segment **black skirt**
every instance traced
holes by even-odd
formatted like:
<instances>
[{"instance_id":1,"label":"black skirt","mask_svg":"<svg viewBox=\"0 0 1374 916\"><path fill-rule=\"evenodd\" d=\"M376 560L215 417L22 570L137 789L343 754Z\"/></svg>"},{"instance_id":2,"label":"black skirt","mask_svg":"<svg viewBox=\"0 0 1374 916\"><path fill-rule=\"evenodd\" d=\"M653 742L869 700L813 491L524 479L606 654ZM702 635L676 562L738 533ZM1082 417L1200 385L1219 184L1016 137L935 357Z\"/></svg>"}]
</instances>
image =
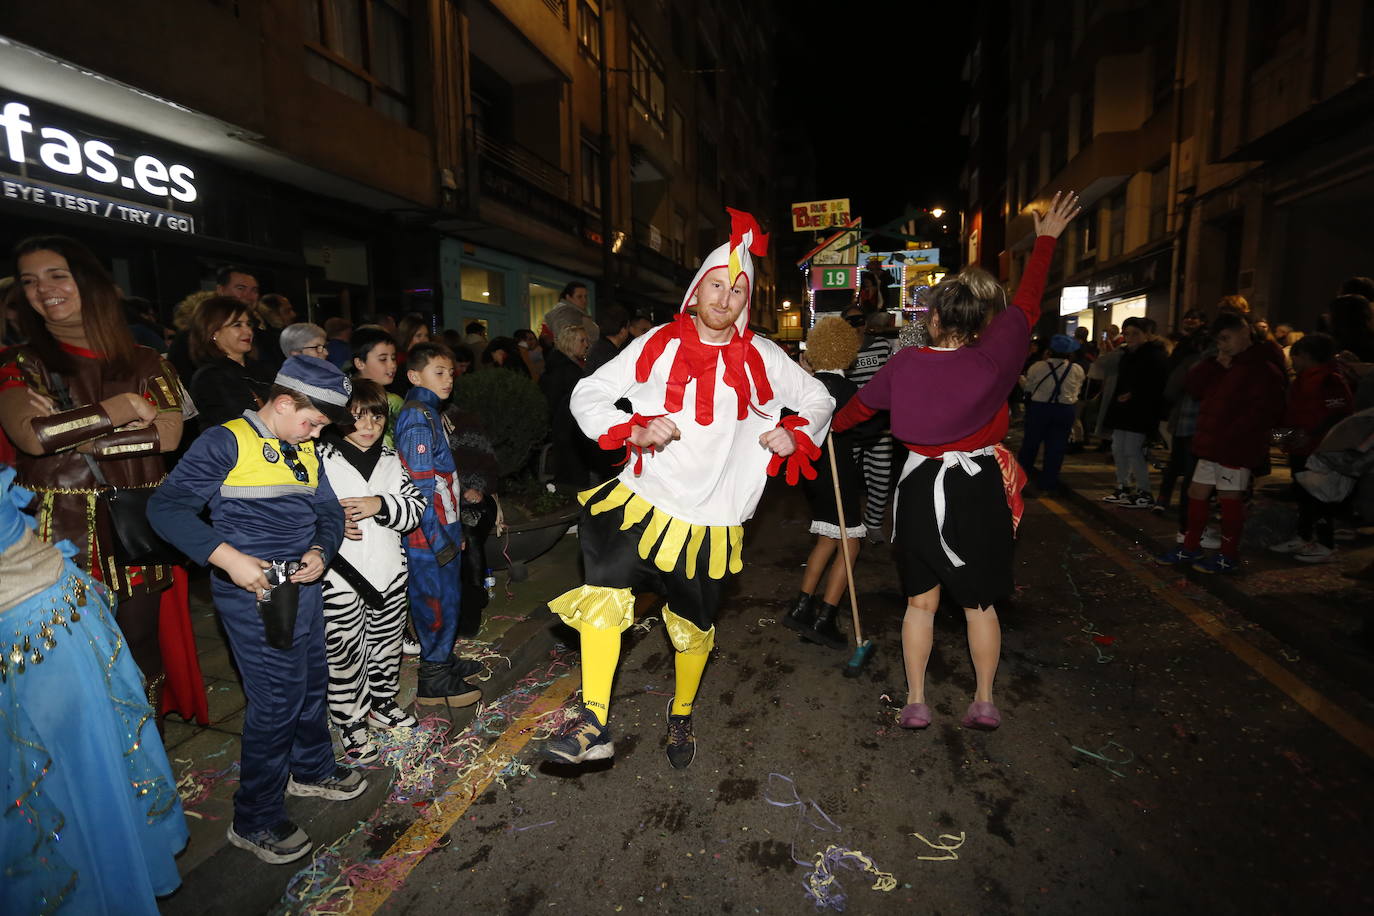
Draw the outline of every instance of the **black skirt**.
<instances>
[{"instance_id":1,"label":"black skirt","mask_svg":"<svg viewBox=\"0 0 1374 916\"><path fill-rule=\"evenodd\" d=\"M974 458L980 472L970 476L957 464L946 470L942 484L945 495L944 541L963 564L957 566L945 551L936 522L934 482L943 462L939 458L924 460L898 485L893 547L903 591L909 597L923 593L938 585L959 607L988 607L1013 593L1013 527L999 465L992 455Z\"/></svg>"}]
</instances>

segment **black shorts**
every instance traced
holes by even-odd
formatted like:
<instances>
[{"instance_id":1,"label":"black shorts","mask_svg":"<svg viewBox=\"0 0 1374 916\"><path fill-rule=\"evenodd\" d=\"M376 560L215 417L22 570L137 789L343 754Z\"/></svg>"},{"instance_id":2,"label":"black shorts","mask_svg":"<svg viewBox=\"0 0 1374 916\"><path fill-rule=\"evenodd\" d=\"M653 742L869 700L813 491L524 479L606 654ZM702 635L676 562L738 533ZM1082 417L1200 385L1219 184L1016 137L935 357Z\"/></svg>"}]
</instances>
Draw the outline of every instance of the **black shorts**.
<instances>
[{"instance_id":1,"label":"black shorts","mask_svg":"<svg viewBox=\"0 0 1374 916\"><path fill-rule=\"evenodd\" d=\"M943 549L935 521L934 480L942 462L938 459L926 460L916 467L898 487L898 510L894 522L893 549L904 594L909 597L921 594L938 585L960 607L987 607L1012 594L1014 532L999 465L993 456L983 456L973 459L980 468L980 473L970 476L957 465L946 471L943 482L946 498L944 540L965 565L955 566Z\"/></svg>"},{"instance_id":2,"label":"black shorts","mask_svg":"<svg viewBox=\"0 0 1374 916\"><path fill-rule=\"evenodd\" d=\"M719 578L712 578L708 571L709 543L703 544L691 577L687 576L687 550L678 556L671 571L662 571L654 562L652 549L648 560L640 555L639 546L652 514L647 514L624 531L620 527L625 517L624 506L593 515L591 509L602 497L615 489L617 481L613 480L598 489L596 495L587 500L579 520L578 531L587 585L630 589L636 593L651 592L664 598L670 610L704 632L714 626L721 598L733 575L727 568Z\"/></svg>"}]
</instances>

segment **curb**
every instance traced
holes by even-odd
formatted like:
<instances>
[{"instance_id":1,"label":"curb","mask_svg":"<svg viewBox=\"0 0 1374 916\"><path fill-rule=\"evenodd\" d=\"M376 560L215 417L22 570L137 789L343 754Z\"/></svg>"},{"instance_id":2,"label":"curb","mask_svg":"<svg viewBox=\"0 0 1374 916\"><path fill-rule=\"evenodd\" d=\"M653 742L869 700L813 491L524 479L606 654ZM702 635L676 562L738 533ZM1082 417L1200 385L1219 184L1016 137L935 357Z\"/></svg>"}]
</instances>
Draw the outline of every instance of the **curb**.
<instances>
[{"instance_id":1,"label":"curb","mask_svg":"<svg viewBox=\"0 0 1374 916\"><path fill-rule=\"evenodd\" d=\"M246 852L229 845L226 839L221 848L184 876L180 889L159 901L159 910L167 916L234 916L270 912L277 907L289 883L301 867L310 863L308 856L286 866L267 865ZM368 787L362 795L344 804L317 798L289 798L288 806L294 821L312 837L315 850L329 845L348 833L382 805L390 786L387 770L368 771ZM560 641L553 632L559 620L545 607L540 607L507 631L496 644L496 650L511 661L509 667L495 669L490 679L482 684L485 698L491 699L505 694L551 652ZM453 712L454 733L463 730L473 719L477 705Z\"/></svg>"}]
</instances>

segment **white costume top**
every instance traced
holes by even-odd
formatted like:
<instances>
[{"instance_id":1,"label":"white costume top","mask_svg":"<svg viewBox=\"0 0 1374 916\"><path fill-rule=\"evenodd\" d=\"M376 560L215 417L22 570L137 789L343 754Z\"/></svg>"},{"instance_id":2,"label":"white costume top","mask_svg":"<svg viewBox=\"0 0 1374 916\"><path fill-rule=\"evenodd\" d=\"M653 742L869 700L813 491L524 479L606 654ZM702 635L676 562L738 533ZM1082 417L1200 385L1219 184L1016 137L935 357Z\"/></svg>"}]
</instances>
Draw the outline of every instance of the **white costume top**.
<instances>
[{"instance_id":1,"label":"white costume top","mask_svg":"<svg viewBox=\"0 0 1374 916\"><path fill-rule=\"evenodd\" d=\"M790 408L808 423L797 430L823 446L835 403L823 385L794 363L780 347L765 338L754 337L748 342L760 355L774 396L737 420L737 391L716 379L713 421L706 425L698 424L695 410L697 379L687 382L682 409L667 415L678 427L681 438L654 452L644 451L641 471L636 474L634 459L627 462L618 479L661 511L693 525L735 526L752 517L767 480L766 471L773 453L759 444L759 436L780 424L782 407ZM645 382L636 382L636 363L654 329L631 342L619 355L576 385L569 406L582 431L594 441L630 416L614 406L617 399L627 398L637 413L646 417L663 415L670 368L681 341L672 339Z\"/></svg>"},{"instance_id":2,"label":"white costume top","mask_svg":"<svg viewBox=\"0 0 1374 916\"><path fill-rule=\"evenodd\" d=\"M338 553L369 582L379 589L384 589L406 570L406 559L402 543L403 534L417 527L425 507L424 497L414 484L393 448L384 446L369 479L365 480L356 468L344 458L331 442L320 443L319 452L330 482L338 498L380 496L387 521L383 524L374 516L360 520L361 540L344 539ZM326 574L337 589L352 589L332 568Z\"/></svg>"}]
</instances>

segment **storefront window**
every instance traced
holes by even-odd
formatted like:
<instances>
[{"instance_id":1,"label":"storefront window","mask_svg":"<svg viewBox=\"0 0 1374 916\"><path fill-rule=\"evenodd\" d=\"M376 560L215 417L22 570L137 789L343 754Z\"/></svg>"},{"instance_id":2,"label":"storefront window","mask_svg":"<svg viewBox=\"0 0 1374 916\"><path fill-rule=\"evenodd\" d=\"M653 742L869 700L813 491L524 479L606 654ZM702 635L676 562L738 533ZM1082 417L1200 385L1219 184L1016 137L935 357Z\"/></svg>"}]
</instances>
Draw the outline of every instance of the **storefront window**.
<instances>
[{"instance_id":1,"label":"storefront window","mask_svg":"<svg viewBox=\"0 0 1374 916\"><path fill-rule=\"evenodd\" d=\"M505 276L502 272L474 266L463 266L460 270L460 294L463 300L486 304L493 307L500 307L504 305L504 290Z\"/></svg>"},{"instance_id":2,"label":"storefront window","mask_svg":"<svg viewBox=\"0 0 1374 916\"><path fill-rule=\"evenodd\" d=\"M557 305L561 287L531 281L528 288L529 302L529 322L527 326L538 334L540 327L544 321L544 316Z\"/></svg>"}]
</instances>

